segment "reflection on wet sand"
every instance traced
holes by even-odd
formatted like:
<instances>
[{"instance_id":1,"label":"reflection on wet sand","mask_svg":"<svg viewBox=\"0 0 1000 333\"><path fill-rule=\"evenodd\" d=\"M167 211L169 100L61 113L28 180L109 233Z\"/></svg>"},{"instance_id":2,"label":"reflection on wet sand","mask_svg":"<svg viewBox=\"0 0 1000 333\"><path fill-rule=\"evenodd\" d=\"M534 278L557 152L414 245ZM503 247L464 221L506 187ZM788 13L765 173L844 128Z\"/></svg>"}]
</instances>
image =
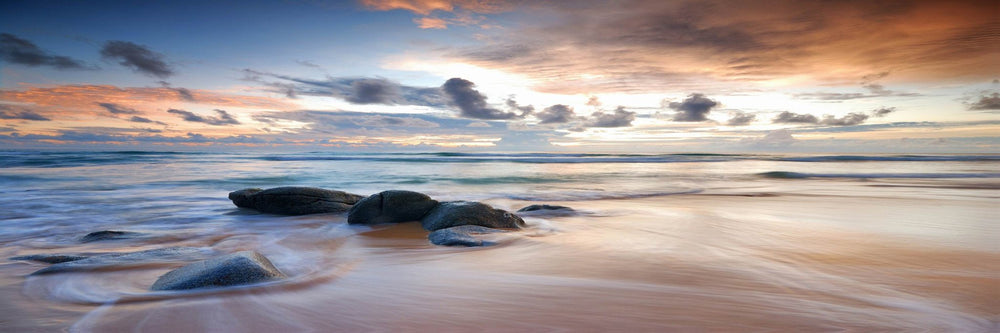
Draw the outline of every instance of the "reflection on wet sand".
<instances>
[{"instance_id":1,"label":"reflection on wet sand","mask_svg":"<svg viewBox=\"0 0 1000 333\"><path fill-rule=\"evenodd\" d=\"M497 246L481 248L433 247L417 223L372 227L349 227L338 221L326 226L303 220L293 232L278 223L258 226L253 236L204 237L205 245L233 250L256 247L293 278L289 282L205 292L151 293L142 289L166 269L150 269L45 277L26 282L26 295L11 295L17 281L5 277L4 293L30 305L16 312L73 320L72 329L84 331L350 331L373 330L405 331L450 330L643 330L688 329L738 331L767 329L796 331L881 330L982 331L995 328L1000 272L1000 250L981 242L952 247L947 238L891 237L883 233L799 219L835 207L848 207L837 220L861 219L877 206L850 198L726 197L697 195L590 202L587 208L600 214L527 220L535 228L505 236ZM107 298L104 305L76 305L66 297L74 293ZM908 223L927 223L926 211L916 211L895 227L905 231ZM989 205L963 202L967 214L989 212ZM995 237L997 229L991 226L964 226ZM513 207L523 203L497 200L496 205ZM895 201L901 207L918 202ZM937 227L951 227L945 219Z\"/></svg>"}]
</instances>

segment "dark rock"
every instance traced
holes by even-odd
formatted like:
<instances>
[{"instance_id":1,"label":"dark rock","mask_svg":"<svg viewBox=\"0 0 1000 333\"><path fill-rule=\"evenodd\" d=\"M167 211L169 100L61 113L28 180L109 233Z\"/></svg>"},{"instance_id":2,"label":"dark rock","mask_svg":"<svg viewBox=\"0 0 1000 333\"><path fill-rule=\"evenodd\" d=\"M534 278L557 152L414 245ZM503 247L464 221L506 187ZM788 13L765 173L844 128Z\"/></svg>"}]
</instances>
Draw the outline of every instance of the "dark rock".
<instances>
[{"instance_id":1,"label":"dark rock","mask_svg":"<svg viewBox=\"0 0 1000 333\"><path fill-rule=\"evenodd\" d=\"M263 189L257 188L248 188L228 193L228 198L238 207L256 209L254 201L250 198L254 195L264 190Z\"/></svg>"},{"instance_id":2,"label":"dark rock","mask_svg":"<svg viewBox=\"0 0 1000 333\"><path fill-rule=\"evenodd\" d=\"M439 203L423 193L398 190L390 190L381 192L360 200L350 209L347 220L349 224L374 224L406 222L419 220Z\"/></svg>"},{"instance_id":3,"label":"dark rock","mask_svg":"<svg viewBox=\"0 0 1000 333\"><path fill-rule=\"evenodd\" d=\"M58 263L34 272L30 275L41 275L77 271L100 270L110 270L131 268L139 266L149 266L157 264L170 263L181 261L201 260L207 256L206 251L200 248L186 247L172 247L166 248L124 253L108 253L72 261Z\"/></svg>"},{"instance_id":4,"label":"dark rock","mask_svg":"<svg viewBox=\"0 0 1000 333\"><path fill-rule=\"evenodd\" d=\"M16 260L33 261L52 264L56 264L61 263L79 260L89 258L85 256L58 254L47 255L43 254L37 255L29 255L13 257L9 258L12 260Z\"/></svg>"},{"instance_id":5,"label":"dark rock","mask_svg":"<svg viewBox=\"0 0 1000 333\"><path fill-rule=\"evenodd\" d=\"M80 241L84 243L98 241L111 240L128 239L140 237L147 234L137 232L104 230L102 231L92 232L82 237Z\"/></svg>"},{"instance_id":6,"label":"dark rock","mask_svg":"<svg viewBox=\"0 0 1000 333\"><path fill-rule=\"evenodd\" d=\"M432 232L428 235L428 239L435 245L454 246L469 246L469 247L494 245L496 243L482 240L473 235L507 232L506 230L495 229L474 225L464 225L437 230Z\"/></svg>"},{"instance_id":7,"label":"dark rock","mask_svg":"<svg viewBox=\"0 0 1000 333\"><path fill-rule=\"evenodd\" d=\"M171 271L162 276L151 286L151 290L180 290L219 287L258 283L286 277L265 257L256 251L243 251L190 264Z\"/></svg>"},{"instance_id":8,"label":"dark rock","mask_svg":"<svg viewBox=\"0 0 1000 333\"><path fill-rule=\"evenodd\" d=\"M566 206L555 205L538 204L532 205L519 209L517 212L524 215L537 216L565 216L574 215L578 212L571 208Z\"/></svg>"},{"instance_id":9,"label":"dark rock","mask_svg":"<svg viewBox=\"0 0 1000 333\"><path fill-rule=\"evenodd\" d=\"M255 188L239 190L229 193L229 197L237 207L250 208L266 213L285 215L301 215L323 213L335 213L347 211L354 204L363 198L359 195L338 191L309 187L280 187L264 190Z\"/></svg>"},{"instance_id":10,"label":"dark rock","mask_svg":"<svg viewBox=\"0 0 1000 333\"><path fill-rule=\"evenodd\" d=\"M544 204L538 205L540 204L535 204L519 209L518 212L525 212L543 210L568 210L572 211L573 209L569 207L565 206L553 205Z\"/></svg>"},{"instance_id":11,"label":"dark rock","mask_svg":"<svg viewBox=\"0 0 1000 333\"><path fill-rule=\"evenodd\" d=\"M506 228L517 229L525 226L524 222L519 216L500 209L496 209L488 205L479 202L457 201L450 202L442 202L424 216L421 220L422 226L427 230L431 231L458 226L467 225L477 225L492 228Z\"/></svg>"}]
</instances>

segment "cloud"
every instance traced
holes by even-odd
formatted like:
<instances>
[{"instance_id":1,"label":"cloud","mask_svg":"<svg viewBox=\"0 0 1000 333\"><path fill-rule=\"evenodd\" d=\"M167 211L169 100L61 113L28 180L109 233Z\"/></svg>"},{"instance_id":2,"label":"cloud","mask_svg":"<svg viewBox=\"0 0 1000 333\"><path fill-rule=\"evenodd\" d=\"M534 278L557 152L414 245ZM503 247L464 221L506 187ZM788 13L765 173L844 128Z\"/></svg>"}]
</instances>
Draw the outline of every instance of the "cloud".
<instances>
[{"instance_id":1,"label":"cloud","mask_svg":"<svg viewBox=\"0 0 1000 333\"><path fill-rule=\"evenodd\" d=\"M594 112L591 116L592 118L587 122L586 127L603 127L607 128L614 127L630 127L633 120L634 121L636 113L625 110L625 107L619 105L613 113L605 113L601 111Z\"/></svg>"},{"instance_id":2,"label":"cloud","mask_svg":"<svg viewBox=\"0 0 1000 333\"><path fill-rule=\"evenodd\" d=\"M889 76L890 72L881 72L879 73L866 75L862 77L861 87L869 91L866 93L840 93L822 92L795 94L794 98L830 101L839 101L868 98L883 97L906 97L923 96L917 93L900 92L886 89L884 86L875 81Z\"/></svg>"},{"instance_id":3,"label":"cloud","mask_svg":"<svg viewBox=\"0 0 1000 333\"><path fill-rule=\"evenodd\" d=\"M393 101L396 96L399 96L398 85L383 79L361 79L351 82L351 94L346 97L346 101L357 104L395 104Z\"/></svg>"},{"instance_id":4,"label":"cloud","mask_svg":"<svg viewBox=\"0 0 1000 333\"><path fill-rule=\"evenodd\" d=\"M870 116L863 113L850 113L840 118L830 115L824 115L822 119L819 118L811 114L798 114L786 111L782 111L779 115L772 119L772 123L789 123L812 124L835 126L845 126L858 125L864 123Z\"/></svg>"},{"instance_id":5,"label":"cloud","mask_svg":"<svg viewBox=\"0 0 1000 333\"><path fill-rule=\"evenodd\" d=\"M153 123L161 125L167 125L166 123L158 121L151 120L151 119L139 116L132 116L129 120L130 122L143 123Z\"/></svg>"},{"instance_id":6,"label":"cloud","mask_svg":"<svg viewBox=\"0 0 1000 333\"><path fill-rule=\"evenodd\" d=\"M117 115L124 114L141 114L141 112L131 108L129 108L112 103L96 103L101 107L107 110L109 113Z\"/></svg>"},{"instance_id":7,"label":"cloud","mask_svg":"<svg viewBox=\"0 0 1000 333\"><path fill-rule=\"evenodd\" d=\"M519 105L512 95L505 101L505 105L506 105L509 111L513 112L517 111L521 112L520 117L522 118L533 113L535 109L533 105Z\"/></svg>"},{"instance_id":8,"label":"cloud","mask_svg":"<svg viewBox=\"0 0 1000 333\"><path fill-rule=\"evenodd\" d=\"M520 117L517 113L509 112L505 112L488 106L486 102L486 96L474 89L475 85L473 82L459 78L451 78L444 83L442 89L446 95L450 98L451 105L458 107L462 117L478 119L498 120L519 118Z\"/></svg>"},{"instance_id":9,"label":"cloud","mask_svg":"<svg viewBox=\"0 0 1000 333\"><path fill-rule=\"evenodd\" d=\"M779 115L772 119L772 123L796 123L815 124L819 122L819 120L816 116L809 114L798 114L787 111L782 111Z\"/></svg>"},{"instance_id":10,"label":"cloud","mask_svg":"<svg viewBox=\"0 0 1000 333\"><path fill-rule=\"evenodd\" d=\"M871 112L871 115L879 118L884 117L896 111L896 107L881 107L876 109Z\"/></svg>"},{"instance_id":11,"label":"cloud","mask_svg":"<svg viewBox=\"0 0 1000 333\"><path fill-rule=\"evenodd\" d=\"M189 111L174 109L170 109L166 112L181 115L183 120L191 122L198 122L216 126L231 125L236 125L241 123L231 116L227 111L219 109L214 110L219 116L217 117L201 116Z\"/></svg>"},{"instance_id":12,"label":"cloud","mask_svg":"<svg viewBox=\"0 0 1000 333\"><path fill-rule=\"evenodd\" d=\"M424 29L447 29L447 23L444 19L428 17L423 17L419 18L415 18L414 21L418 26L419 28Z\"/></svg>"},{"instance_id":13,"label":"cloud","mask_svg":"<svg viewBox=\"0 0 1000 333\"><path fill-rule=\"evenodd\" d=\"M792 76L827 82L836 82L873 73L869 79L876 80L889 68L902 79L936 82L942 79L994 78L995 73L981 70L994 66L995 45L999 43L993 12L982 9L993 7L989 1L942 2L938 1L873 2L835 1L806 2L790 0L769 1L766 7L754 2L736 2L721 0L683 1L626 0L613 2L591 1L547 1L524 4L525 11L547 14L545 20L521 21L516 27L495 34L478 45L455 49L447 55L458 61L527 76L536 83L536 90L557 93L648 92L706 87L743 82L756 82ZM413 6L413 12L429 12L430 8Z\"/></svg>"},{"instance_id":14,"label":"cloud","mask_svg":"<svg viewBox=\"0 0 1000 333\"><path fill-rule=\"evenodd\" d=\"M187 101L179 96L177 92L170 88L132 87L119 87L108 85L62 85L53 87L33 88L22 90L8 90L0 89L0 100L46 106L78 109L82 106L91 106L97 110L98 103L112 103L120 105L140 106L169 101ZM197 94L199 103L220 107L255 108L274 109L289 109L295 106L282 100L272 98L222 93L208 90L194 90L189 93Z\"/></svg>"},{"instance_id":15,"label":"cloud","mask_svg":"<svg viewBox=\"0 0 1000 333\"><path fill-rule=\"evenodd\" d=\"M192 92L185 88L173 88L169 82L163 81L158 81L159 84L165 88L175 91L182 100L194 102L196 100Z\"/></svg>"},{"instance_id":16,"label":"cloud","mask_svg":"<svg viewBox=\"0 0 1000 333\"><path fill-rule=\"evenodd\" d=\"M707 115L711 110L713 108L719 105L719 103L704 96L704 94L698 93L693 93L680 103L676 102L672 102L668 104L669 108L677 111L673 118L674 121L691 122L698 122L708 120Z\"/></svg>"},{"instance_id":17,"label":"cloud","mask_svg":"<svg viewBox=\"0 0 1000 333\"><path fill-rule=\"evenodd\" d=\"M399 9L411 11L418 14L427 15L434 11L452 12L460 8L468 11L480 13L494 13L508 10L510 7L509 1L456 0L361 0L361 4L370 9L383 11Z\"/></svg>"},{"instance_id":18,"label":"cloud","mask_svg":"<svg viewBox=\"0 0 1000 333\"><path fill-rule=\"evenodd\" d=\"M23 39L11 34L5 33L0 33L0 59L10 63L37 67L38 66L49 66L58 69L85 69L86 67L81 61L64 56L53 55L43 50L29 40Z\"/></svg>"},{"instance_id":19,"label":"cloud","mask_svg":"<svg viewBox=\"0 0 1000 333\"><path fill-rule=\"evenodd\" d=\"M173 70L164 60L164 55L152 51L145 46L125 41L107 41L100 52L103 58L110 60L117 61L121 65L129 68L136 72L155 77L165 78L174 74Z\"/></svg>"},{"instance_id":20,"label":"cloud","mask_svg":"<svg viewBox=\"0 0 1000 333\"><path fill-rule=\"evenodd\" d=\"M993 93L991 94L985 94L979 97L979 99L970 103L966 103L969 110L979 111L1000 110L1000 93Z\"/></svg>"},{"instance_id":21,"label":"cloud","mask_svg":"<svg viewBox=\"0 0 1000 333\"><path fill-rule=\"evenodd\" d=\"M51 119L35 112L34 111L21 108L20 110L15 110L13 106L0 105L0 119L22 120L37 121L51 121Z\"/></svg>"},{"instance_id":22,"label":"cloud","mask_svg":"<svg viewBox=\"0 0 1000 333\"><path fill-rule=\"evenodd\" d=\"M841 126L845 126L858 125L863 123L870 117L866 114L862 113L850 113L840 118L836 118L830 115L825 115L823 119L819 121L819 125Z\"/></svg>"},{"instance_id":23,"label":"cloud","mask_svg":"<svg viewBox=\"0 0 1000 333\"><path fill-rule=\"evenodd\" d=\"M729 126L744 126L749 124L756 119L756 114L747 113L740 111L735 111L730 113L730 119L725 123Z\"/></svg>"},{"instance_id":24,"label":"cloud","mask_svg":"<svg viewBox=\"0 0 1000 333\"><path fill-rule=\"evenodd\" d=\"M439 87L419 87L403 85L397 82L382 78L346 77L329 77L320 80L296 77L247 69L243 69L244 81L256 82L267 86L271 92L281 93L290 98L296 98L300 95L313 96L323 96L340 98L355 104L413 105L439 107L446 105L446 100ZM280 81L269 81L264 78L272 78Z\"/></svg>"},{"instance_id":25,"label":"cloud","mask_svg":"<svg viewBox=\"0 0 1000 333\"><path fill-rule=\"evenodd\" d=\"M474 123L470 123L465 127L476 128L488 128L492 127L489 123L483 122L472 122Z\"/></svg>"},{"instance_id":26,"label":"cloud","mask_svg":"<svg viewBox=\"0 0 1000 333\"><path fill-rule=\"evenodd\" d=\"M577 118L571 107L561 104L557 104L546 108L542 111L534 114L535 117L540 120L540 124L556 124L567 123Z\"/></svg>"}]
</instances>

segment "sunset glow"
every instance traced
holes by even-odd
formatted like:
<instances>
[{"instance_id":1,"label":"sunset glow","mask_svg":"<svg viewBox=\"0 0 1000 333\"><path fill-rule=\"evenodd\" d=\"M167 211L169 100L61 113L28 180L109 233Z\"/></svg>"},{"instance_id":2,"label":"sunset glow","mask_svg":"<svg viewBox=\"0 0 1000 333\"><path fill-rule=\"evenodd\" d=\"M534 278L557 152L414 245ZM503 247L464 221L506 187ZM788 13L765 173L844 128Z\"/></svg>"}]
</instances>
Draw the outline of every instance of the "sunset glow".
<instances>
[{"instance_id":1,"label":"sunset glow","mask_svg":"<svg viewBox=\"0 0 1000 333\"><path fill-rule=\"evenodd\" d=\"M220 148L255 146L319 149L331 146L381 150L439 150L681 152L685 151L904 152L996 152L1000 146L1000 83L996 3L990 1L804 2L797 1L745 2L687 1L566 2L367 0L358 2L264 2L236 7L201 2L145 4L35 2L9 1L0 6L0 142L10 148L137 148L195 144ZM779 145L759 141L776 131L789 134ZM186 16L186 25L168 29L171 14ZM150 8L163 14L150 17Z\"/></svg>"}]
</instances>

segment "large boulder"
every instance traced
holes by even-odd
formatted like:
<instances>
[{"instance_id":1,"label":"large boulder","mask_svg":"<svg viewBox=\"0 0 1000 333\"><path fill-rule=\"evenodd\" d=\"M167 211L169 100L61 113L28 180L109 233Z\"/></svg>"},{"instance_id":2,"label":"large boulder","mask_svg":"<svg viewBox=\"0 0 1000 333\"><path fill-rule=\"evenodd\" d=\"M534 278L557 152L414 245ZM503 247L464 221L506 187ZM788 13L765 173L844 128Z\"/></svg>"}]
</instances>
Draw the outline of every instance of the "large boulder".
<instances>
[{"instance_id":1,"label":"large boulder","mask_svg":"<svg viewBox=\"0 0 1000 333\"><path fill-rule=\"evenodd\" d=\"M442 202L429 212L421 219L421 223L424 229L431 231L458 226L467 225L476 225L491 228L500 228L517 229L525 226L524 222L519 216L503 210L494 208L488 205L479 202L459 201L453 201L451 202Z\"/></svg>"},{"instance_id":2,"label":"large boulder","mask_svg":"<svg viewBox=\"0 0 1000 333\"><path fill-rule=\"evenodd\" d=\"M266 213L285 215L301 215L323 213L337 213L349 210L351 206L363 198L363 196L339 191L310 187L280 187L264 190L254 188L240 190L229 193L229 198L237 207L250 208Z\"/></svg>"},{"instance_id":3,"label":"large boulder","mask_svg":"<svg viewBox=\"0 0 1000 333\"><path fill-rule=\"evenodd\" d=\"M389 190L372 195L357 202L349 211L347 220L349 224L374 224L406 222L419 220L439 203L423 193L399 190Z\"/></svg>"},{"instance_id":4,"label":"large boulder","mask_svg":"<svg viewBox=\"0 0 1000 333\"><path fill-rule=\"evenodd\" d=\"M493 245L494 243L489 241L485 241L475 236L476 235L505 232L506 230L495 229L474 225L464 225L437 230L432 232L428 235L428 239L435 245L452 246L465 246L472 247Z\"/></svg>"},{"instance_id":5,"label":"large boulder","mask_svg":"<svg viewBox=\"0 0 1000 333\"><path fill-rule=\"evenodd\" d=\"M287 277L276 268L266 257L255 251L243 251L190 264L171 271L162 276L151 286L151 290L181 290L229 286L258 283Z\"/></svg>"}]
</instances>

